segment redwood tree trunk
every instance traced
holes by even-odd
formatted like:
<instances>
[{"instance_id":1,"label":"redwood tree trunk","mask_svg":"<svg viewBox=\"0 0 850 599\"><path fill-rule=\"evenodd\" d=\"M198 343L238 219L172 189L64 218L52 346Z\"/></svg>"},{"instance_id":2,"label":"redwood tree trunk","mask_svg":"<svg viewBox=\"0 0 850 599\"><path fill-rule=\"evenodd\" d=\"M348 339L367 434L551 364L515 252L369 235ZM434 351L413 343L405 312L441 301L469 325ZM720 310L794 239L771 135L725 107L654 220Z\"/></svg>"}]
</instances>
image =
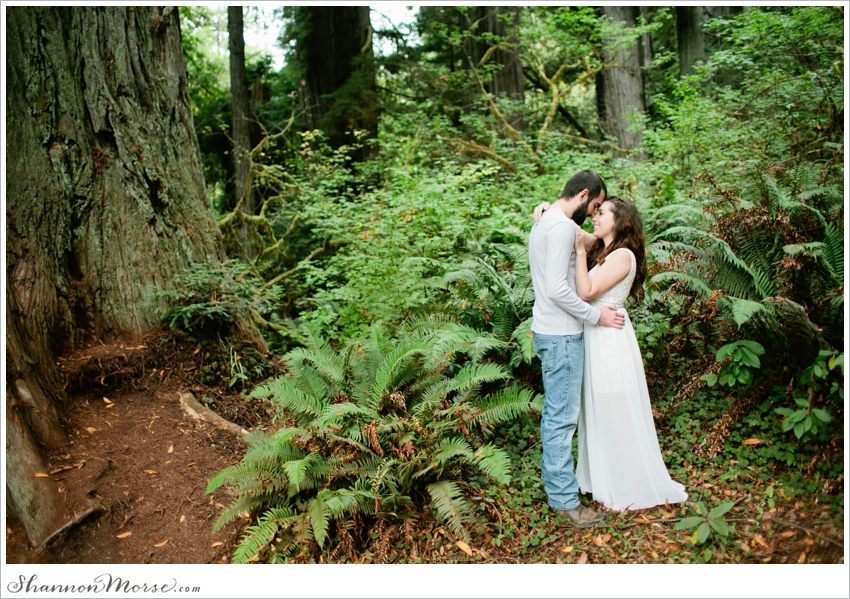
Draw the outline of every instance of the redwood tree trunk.
<instances>
[{"instance_id":1,"label":"redwood tree trunk","mask_svg":"<svg viewBox=\"0 0 850 599\"><path fill-rule=\"evenodd\" d=\"M7 9L7 114L6 295L7 387L24 410L30 428L42 445L55 446L64 438L54 410L63 394L54 357L96 339L137 336L159 325L158 305L153 296L158 288L170 288L174 275L194 262L221 260L221 245L205 189L188 92L177 10L172 7L78 7L20 6Z\"/></svg>"},{"instance_id":2,"label":"redwood tree trunk","mask_svg":"<svg viewBox=\"0 0 850 599\"><path fill-rule=\"evenodd\" d=\"M680 70L680 75L683 76L691 73L694 63L705 58L704 47L704 37L702 23L703 6L676 6L676 21L678 49Z\"/></svg>"},{"instance_id":3,"label":"redwood tree trunk","mask_svg":"<svg viewBox=\"0 0 850 599\"><path fill-rule=\"evenodd\" d=\"M304 84L301 88L301 100L305 113L305 125L311 129L320 129L326 133L330 145L335 148L355 141L351 134L356 129L368 131L368 137L377 137L378 113L369 6L303 6L296 9L296 21L299 32L296 49ZM366 152L355 152L354 158L363 158Z\"/></svg>"},{"instance_id":4,"label":"redwood tree trunk","mask_svg":"<svg viewBox=\"0 0 850 599\"><path fill-rule=\"evenodd\" d=\"M611 61L612 65L600 72L597 78L597 109L604 133L609 136L616 137L619 147L626 149L636 148L642 141L642 135L638 132L630 130L632 124L627 117L633 113L644 113L643 88L641 69L641 56L640 45L637 41L627 48L614 51L607 51L604 57L606 62ZM622 7L605 5L602 10L611 22L623 22L630 27L635 26L639 8L628 6Z\"/></svg>"},{"instance_id":5,"label":"redwood tree trunk","mask_svg":"<svg viewBox=\"0 0 850 599\"><path fill-rule=\"evenodd\" d=\"M243 10L241 6L228 6L229 63L230 67L232 121L231 127L232 147L231 154L234 166L235 205L241 203L242 211L250 215L255 213L254 199L249 179L251 164L249 154L252 147L251 140L249 99L245 60L243 29ZM243 225L241 229L240 241L248 257L256 256L256 251L249 238L251 231L249 226Z\"/></svg>"}]
</instances>

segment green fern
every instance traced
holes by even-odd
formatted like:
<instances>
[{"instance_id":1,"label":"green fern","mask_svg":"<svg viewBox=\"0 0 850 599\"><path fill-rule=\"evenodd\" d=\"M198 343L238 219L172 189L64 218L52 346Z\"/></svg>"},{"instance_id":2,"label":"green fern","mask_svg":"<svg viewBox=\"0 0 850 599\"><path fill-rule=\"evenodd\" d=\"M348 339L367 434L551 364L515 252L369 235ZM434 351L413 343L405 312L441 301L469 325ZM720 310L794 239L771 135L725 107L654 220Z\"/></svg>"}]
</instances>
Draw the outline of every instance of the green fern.
<instances>
[{"instance_id":1,"label":"green fern","mask_svg":"<svg viewBox=\"0 0 850 599\"><path fill-rule=\"evenodd\" d=\"M278 420L298 423L269 434L255 434L242 461L219 472L209 482L208 493L227 484L236 496L217 519L217 527L248 511L261 508L261 516L242 541L233 561L246 561L279 536L268 555L270 561L285 560L294 547L325 546L333 537L335 528L357 514L374 518L401 519L426 496L431 498L438 513L457 535L467 536L466 528L472 521L470 507L457 483L444 479L473 468L500 485L510 480L510 463L505 453L483 440L495 424L540 411L540 401L527 391L512 387L482 398L482 387L501 384L511 376L507 368L497 364L479 361L491 350L504 348L506 343L445 317L414 319L394 334L386 326L376 325L363 337L335 350L314 332L307 338L307 345L286 355L289 374L267 382L254 391L254 397L266 399L277 412ZM453 360L465 356L462 365Z\"/></svg>"}]
</instances>

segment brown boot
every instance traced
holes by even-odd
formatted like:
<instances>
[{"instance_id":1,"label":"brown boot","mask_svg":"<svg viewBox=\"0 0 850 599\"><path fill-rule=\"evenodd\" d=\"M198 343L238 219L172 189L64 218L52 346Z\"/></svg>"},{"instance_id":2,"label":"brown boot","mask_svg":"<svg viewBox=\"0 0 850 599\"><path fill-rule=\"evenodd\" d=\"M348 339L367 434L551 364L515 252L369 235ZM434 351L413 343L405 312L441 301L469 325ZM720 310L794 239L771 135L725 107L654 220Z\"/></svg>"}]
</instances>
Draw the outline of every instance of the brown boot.
<instances>
[{"instance_id":1,"label":"brown boot","mask_svg":"<svg viewBox=\"0 0 850 599\"><path fill-rule=\"evenodd\" d=\"M582 505L580 505L570 510L556 510L559 515L570 520L575 527L582 528L586 528L597 525L606 519L606 514L595 511Z\"/></svg>"}]
</instances>

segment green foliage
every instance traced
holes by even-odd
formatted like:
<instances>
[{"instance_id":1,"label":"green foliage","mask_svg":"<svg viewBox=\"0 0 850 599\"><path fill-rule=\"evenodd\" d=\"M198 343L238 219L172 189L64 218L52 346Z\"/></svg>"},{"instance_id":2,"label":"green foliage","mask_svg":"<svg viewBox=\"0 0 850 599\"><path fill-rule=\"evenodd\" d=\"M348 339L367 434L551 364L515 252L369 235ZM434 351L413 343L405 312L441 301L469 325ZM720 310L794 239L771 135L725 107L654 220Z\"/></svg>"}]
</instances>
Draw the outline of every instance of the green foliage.
<instances>
[{"instance_id":1,"label":"green foliage","mask_svg":"<svg viewBox=\"0 0 850 599\"><path fill-rule=\"evenodd\" d=\"M472 469L500 486L510 482L511 464L503 449L485 441L497 424L509 422L526 413L539 413L543 399L511 385L503 387L510 375L500 365L479 361L481 344L469 343L470 329L448 323L436 328L420 320L393 338L387 328L376 324L365 338L353 340L337 351L312 330L306 347L290 351L285 358L291 375L274 379L255 389L251 396L269 400L287 425L273 433L255 438L242 461L211 478L207 493L225 484L233 487L237 497L215 522L218 528L248 509L260 508L262 515L241 542L233 561L245 561L267 545L272 545L270 560L284 557L297 547L307 547L311 541L322 548L332 533L331 523L343 523L355 514L393 521L409 518L425 496L430 498L437 515L458 536L466 537L473 520L470 503L457 483ZM486 386L496 392L481 393ZM272 536L282 539L271 544Z\"/></svg>"},{"instance_id":2,"label":"green foliage","mask_svg":"<svg viewBox=\"0 0 850 599\"><path fill-rule=\"evenodd\" d=\"M739 340L721 347L716 354L716 361L720 362L728 358L729 362L723 366L719 376L710 373L700 377L707 382L707 386L712 387L717 383L731 387L736 385L748 386L753 380L753 370L762 367L758 356L765 353L764 349L758 342L746 340Z\"/></svg>"},{"instance_id":3,"label":"green foliage","mask_svg":"<svg viewBox=\"0 0 850 599\"><path fill-rule=\"evenodd\" d=\"M242 272L243 266L237 261L229 261L221 265L203 263L195 265L175 277L173 290L158 291L154 297L158 300L164 300L169 307L162 312L162 321L172 328L178 327L188 332L228 335L241 318L248 323L254 313L262 314L269 312L280 299L280 288L275 286L261 290L256 279Z\"/></svg>"},{"instance_id":4,"label":"green foliage","mask_svg":"<svg viewBox=\"0 0 850 599\"><path fill-rule=\"evenodd\" d=\"M699 502L690 508L697 515L684 518L675 525L675 530L682 530L695 529L691 541L694 545L704 543L713 533L725 538L730 534L731 529L723 516L736 504L731 501L725 501L708 511L704 503Z\"/></svg>"},{"instance_id":5,"label":"green foliage","mask_svg":"<svg viewBox=\"0 0 850 599\"><path fill-rule=\"evenodd\" d=\"M796 389L792 396L796 405L797 409L782 407L773 410L784 417L782 423L782 431L788 431L793 429L795 436L799 439L808 434L815 435L818 431L818 427L822 427L834 419L829 413L833 408L824 404L825 409L814 407L816 399L823 400L823 393L827 392L837 405L843 405L844 393L843 382L835 377L830 377L830 372L840 368L843 377L844 354L833 351L820 351L815 363L803 370L800 376L800 382L807 386L807 393Z\"/></svg>"}]
</instances>

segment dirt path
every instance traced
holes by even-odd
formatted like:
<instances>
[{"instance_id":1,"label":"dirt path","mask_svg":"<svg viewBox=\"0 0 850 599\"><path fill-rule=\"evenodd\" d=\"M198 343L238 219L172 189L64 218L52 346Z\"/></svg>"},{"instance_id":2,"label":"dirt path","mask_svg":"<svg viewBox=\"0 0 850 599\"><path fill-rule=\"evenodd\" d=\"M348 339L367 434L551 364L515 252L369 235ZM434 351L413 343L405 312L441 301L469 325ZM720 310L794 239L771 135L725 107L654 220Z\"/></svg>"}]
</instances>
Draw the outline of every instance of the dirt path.
<instances>
[{"instance_id":1,"label":"dirt path","mask_svg":"<svg viewBox=\"0 0 850 599\"><path fill-rule=\"evenodd\" d=\"M228 504L227 491L219 490L210 496L204 494L208 480L221 469L238 461L245 452L244 443L229 433L191 419L183 412L175 389L150 385L150 389L114 395L90 392L73 396L64 412L70 443L47 457L50 476L67 502L70 513L86 494L100 503L105 510L64 535L41 553L34 552L18 519L7 509L7 563L218 563L228 561L235 544L249 522L242 517L213 534L212 525L223 504Z\"/></svg>"}]
</instances>

